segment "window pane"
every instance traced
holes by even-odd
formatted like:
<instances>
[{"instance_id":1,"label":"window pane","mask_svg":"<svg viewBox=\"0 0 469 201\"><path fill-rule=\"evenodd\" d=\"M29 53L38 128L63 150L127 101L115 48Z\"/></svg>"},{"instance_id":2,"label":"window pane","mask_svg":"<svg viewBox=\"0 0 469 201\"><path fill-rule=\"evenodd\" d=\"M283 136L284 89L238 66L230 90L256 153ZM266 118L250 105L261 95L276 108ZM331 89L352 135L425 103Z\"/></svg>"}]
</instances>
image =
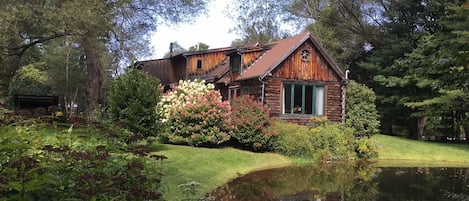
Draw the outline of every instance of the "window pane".
<instances>
[{"instance_id":1,"label":"window pane","mask_svg":"<svg viewBox=\"0 0 469 201\"><path fill-rule=\"evenodd\" d=\"M315 94L315 103L316 115L321 116L325 115L324 114L324 101L325 89L322 85L321 87L316 87Z\"/></svg>"},{"instance_id":2,"label":"window pane","mask_svg":"<svg viewBox=\"0 0 469 201\"><path fill-rule=\"evenodd\" d=\"M305 113L303 114L313 114L313 91L314 87L312 86L307 86L309 85L305 86Z\"/></svg>"},{"instance_id":3,"label":"window pane","mask_svg":"<svg viewBox=\"0 0 469 201\"><path fill-rule=\"evenodd\" d=\"M294 113L299 114L303 113L302 112L302 98L303 94L302 91L303 85L294 85Z\"/></svg>"},{"instance_id":4,"label":"window pane","mask_svg":"<svg viewBox=\"0 0 469 201\"><path fill-rule=\"evenodd\" d=\"M283 110L285 114L290 114L292 112L291 105L291 95L292 91L291 88L291 84L284 84L283 93Z\"/></svg>"}]
</instances>

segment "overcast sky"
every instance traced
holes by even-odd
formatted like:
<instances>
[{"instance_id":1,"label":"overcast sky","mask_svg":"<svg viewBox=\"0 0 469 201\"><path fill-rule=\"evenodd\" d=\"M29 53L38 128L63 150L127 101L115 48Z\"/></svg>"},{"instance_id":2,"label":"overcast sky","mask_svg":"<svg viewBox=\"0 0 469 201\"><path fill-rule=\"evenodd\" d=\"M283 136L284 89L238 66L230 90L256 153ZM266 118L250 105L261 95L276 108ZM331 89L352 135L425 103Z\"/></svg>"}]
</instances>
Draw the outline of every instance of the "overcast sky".
<instances>
[{"instance_id":1,"label":"overcast sky","mask_svg":"<svg viewBox=\"0 0 469 201\"><path fill-rule=\"evenodd\" d=\"M229 30L235 26L234 22L224 15L225 8L231 0L212 0L209 5L209 12L207 15L203 15L196 19L194 23L190 24L181 24L177 26L171 26L159 25L156 32L152 36L152 45L154 52L148 59L158 59L163 57L165 53L169 52L169 46L170 42L176 42L184 48L188 49L188 48L197 44L200 42L207 44L211 48L228 47L237 36L233 33L229 33Z\"/></svg>"}]
</instances>

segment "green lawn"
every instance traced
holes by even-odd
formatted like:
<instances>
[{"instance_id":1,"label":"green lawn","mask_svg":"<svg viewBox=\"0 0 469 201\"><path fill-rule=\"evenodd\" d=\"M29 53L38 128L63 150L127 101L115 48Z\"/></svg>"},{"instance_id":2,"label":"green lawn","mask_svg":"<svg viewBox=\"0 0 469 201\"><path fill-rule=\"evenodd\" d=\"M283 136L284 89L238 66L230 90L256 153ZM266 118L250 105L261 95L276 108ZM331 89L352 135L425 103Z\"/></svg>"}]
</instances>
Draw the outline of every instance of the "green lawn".
<instances>
[{"instance_id":1,"label":"green lawn","mask_svg":"<svg viewBox=\"0 0 469 201\"><path fill-rule=\"evenodd\" d=\"M163 179L164 191L165 199L174 200L182 199L184 195L178 185L192 181L200 182L199 192L193 198L199 197L234 178L241 174L245 174L254 170L288 165L302 160L292 159L277 154L267 153L254 153L231 148L214 149L206 148L196 148L194 147L159 144L154 146L155 153L167 156L169 159L163 162L163 171L165 175ZM469 145L447 144L431 142L419 141L384 135L377 135L372 138L379 143L379 158L376 166L456 166L469 167Z\"/></svg>"},{"instance_id":2,"label":"green lawn","mask_svg":"<svg viewBox=\"0 0 469 201\"><path fill-rule=\"evenodd\" d=\"M168 159L164 161L157 171L164 173L162 183L165 200L182 200L188 198L199 198L208 192L236 177L256 170L290 165L294 163L304 163L308 160L293 159L278 154L268 153L256 153L230 148L201 148L162 144L154 144L151 148L152 154L165 155ZM379 153L378 166L458 166L469 167L469 145L447 144L412 140L384 135L378 135L371 137L379 143ZM67 143L74 147L92 147L104 142L98 131L93 129L71 128L65 126L58 128L42 128L37 130L26 127L7 127L0 129L1 136L22 139L30 142L26 149L36 150L47 144ZM186 196L178 185L194 181L201 184L197 188L198 192L191 196ZM11 140L4 141L9 143Z\"/></svg>"},{"instance_id":3,"label":"green lawn","mask_svg":"<svg viewBox=\"0 0 469 201\"><path fill-rule=\"evenodd\" d=\"M371 138L378 142L379 152L379 164L386 166L401 166L405 165L414 166L462 166L469 167L469 145L463 144L454 144L420 141L408 139L385 135L376 135Z\"/></svg>"},{"instance_id":4,"label":"green lawn","mask_svg":"<svg viewBox=\"0 0 469 201\"><path fill-rule=\"evenodd\" d=\"M169 158L163 162L163 172L165 175L163 178L164 194L165 200L176 200L183 199L184 194L179 186L177 185L194 181L200 183L197 195L191 198L198 198L217 187L240 175L248 173L255 170L278 167L291 164L293 162L288 158L277 154L269 153L256 153L230 148L222 148L218 149L212 148L199 148L187 146L182 146L158 144L153 147L156 154L162 154Z\"/></svg>"}]
</instances>

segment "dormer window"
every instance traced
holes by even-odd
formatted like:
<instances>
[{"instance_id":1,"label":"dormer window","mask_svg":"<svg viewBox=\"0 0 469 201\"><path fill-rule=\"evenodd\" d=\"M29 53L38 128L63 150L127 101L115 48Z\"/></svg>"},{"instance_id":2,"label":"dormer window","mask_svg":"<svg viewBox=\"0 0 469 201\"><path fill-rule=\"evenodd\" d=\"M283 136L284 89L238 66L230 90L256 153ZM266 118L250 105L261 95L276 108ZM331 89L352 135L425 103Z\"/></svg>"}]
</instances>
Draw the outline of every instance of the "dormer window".
<instances>
[{"instance_id":1,"label":"dormer window","mask_svg":"<svg viewBox=\"0 0 469 201\"><path fill-rule=\"evenodd\" d=\"M239 73L241 69L240 70L241 66L241 55L237 54L231 54L230 59L230 63L231 73Z\"/></svg>"},{"instance_id":2,"label":"dormer window","mask_svg":"<svg viewBox=\"0 0 469 201\"><path fill-rule=\"evenodd\" d=\"M305 62L310 61L310 52L307 50L302 50L301 55L301 60Z\"/></svg>"},{"instance_id":3,"label":"dormer window","mask_svg":"<svg viewBox=\"0 0 469 201\"><path fill-rule=\"evenodd\" d=\"M198 70L202 70L202 59L198 59L197 62L196 70L197 69Z\"/></svg>"}]
</instances>

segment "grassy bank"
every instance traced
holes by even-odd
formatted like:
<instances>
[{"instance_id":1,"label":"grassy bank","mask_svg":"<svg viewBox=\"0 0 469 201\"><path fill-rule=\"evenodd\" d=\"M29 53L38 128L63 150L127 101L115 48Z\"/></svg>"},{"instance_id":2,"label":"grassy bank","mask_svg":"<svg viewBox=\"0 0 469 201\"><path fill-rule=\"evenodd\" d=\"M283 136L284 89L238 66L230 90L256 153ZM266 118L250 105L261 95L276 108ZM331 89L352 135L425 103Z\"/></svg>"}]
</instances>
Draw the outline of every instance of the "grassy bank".
<instances>
[{"instance_id":1,"label":"grassy bank","mask_svg":"<svg viewBox=\"0 0 469 201\"><path fill-rule=\"evenodd\" d=\"M170 200L179 200L190 197L184 197L182 190L178 185L194 181L201 184L198 189L198 193L190 198L198 198L202 196L206 193L236 177L239 175L248 173L255 170L289 165L293 162L286 157L277 154L267 153L254 153L231 148L214 149L206 148L198 148L186 146L178 146L174 145L158 144L153 147L155 153L164 155L169 158L163 162L163 173L166 175L163 177L164 195L165 199Z\"/></svg>"},{"instance_id":2,"label":"grassy bank","mask_svg":"<svg viewBox=\"0 0 469 201\"><path fill-rule=\"evenodd\" d=\"M379 163L382 166L460 166L469 167L469 145L461 144L454 144L420 141L408 139L385 135L376 135L371 138L378 142L379 146Z\"/></svg>"},{"instance_id":3,"label":"grassy bank","mask_svg":"<svg viewBox=\"0 0 469 201\"><path fill-rule=\"evenodd\" d=\"M301 160L288 158L277 154L267 153L255 153L229 148L215 149L160 144L153 146L155 153L169 157L163 164L163 171L166 175L163 177L164 193L165 198L169 200L176 200L186 198L178 185L194 181L200 183L197 194L191 198L197 198L202 196L206 193L236 177L241 174L245 174L254 170L288 165L294 163L302 163ZM447 144L413 140L384 135L377 135L372 138L379 143L379 158L377 166L436 166L469 167L469 145Z\"/></svg>"}]
</instances>

